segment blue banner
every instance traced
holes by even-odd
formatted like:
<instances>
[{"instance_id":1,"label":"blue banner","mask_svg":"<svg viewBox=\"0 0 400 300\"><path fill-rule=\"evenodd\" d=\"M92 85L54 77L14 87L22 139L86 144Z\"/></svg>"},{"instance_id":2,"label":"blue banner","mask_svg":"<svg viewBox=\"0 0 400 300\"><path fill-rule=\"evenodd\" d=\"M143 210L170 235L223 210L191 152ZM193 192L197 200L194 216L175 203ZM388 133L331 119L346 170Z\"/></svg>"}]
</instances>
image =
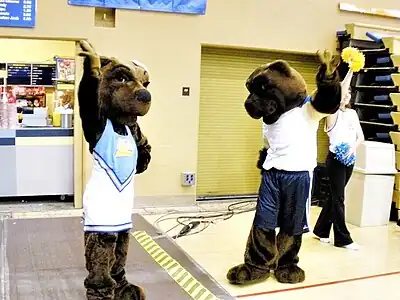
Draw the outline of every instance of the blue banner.
<instances>
[{"instance_id":1,"label":"blue banner","mask_svg":"<svg viewBox=\"0 0 400 300\"><path fill-rule=\"evenodd\" d=\"M206 6L207 0L68 0L68 4L79 6L101 7L105 8L126 9L166 12L185 14L194 14L201 15L205 14L206 10Z\"/></svg>"},{"instance_id":2,"label":"blue banner","mask_svg":"<svg viewBox=\"0 0 400 300\"><path fill-rule=\"evenodd\" d=\"M173 12L178 13L186 13L193 14L204 15L206 11L206 8L207 0L174 0L173 3Z\"/></svg>"},{"instance_id":3,"label":"blue banner","mask_svg":"<svg viewBox=\"0 0 400 300\"><path fill-rule=\"evenodd\" d=\"M150 11L169 12L173 12L173 0L140 0L140 9L143 10Z\"/></svg>"},{"instance_id":4,"label":"blue banner","mask_svg":"<svg viewBox=\"0 0 400 300\"><path fill-rule=\"evenodd\" d=\"M101 7L113 8L120 9L131 9L136 10L140 9L139 2L139 0L104 0L101 2L105 3ZM92 0L86 0L86 2L90 2Z\"/></svg>"},{"instance_id":5,"label":"blue banner","mask_svg":"<svg viewBox=\"0 0 400 300\"><path fill-rule=\"evenodd\" d=\"M35 27L36 11L36 0L2 0L0 3L0 27L12 27L31 28Z\"/></svg>"}]
</instances>

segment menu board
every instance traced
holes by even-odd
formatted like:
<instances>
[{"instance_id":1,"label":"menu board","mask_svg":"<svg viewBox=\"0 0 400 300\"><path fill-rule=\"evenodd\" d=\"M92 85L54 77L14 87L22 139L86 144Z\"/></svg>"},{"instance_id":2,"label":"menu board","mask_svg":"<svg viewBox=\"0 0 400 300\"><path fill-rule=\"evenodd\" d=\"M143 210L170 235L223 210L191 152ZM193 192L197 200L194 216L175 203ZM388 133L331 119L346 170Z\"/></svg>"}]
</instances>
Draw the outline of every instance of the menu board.
<instances>
[{"instance_id":1,"label":"menu board","mask_svg":"<svg viewBox=\"0 0 400 300\"><path fill-rule=\"evenodd\" d=\"M56 67L54 63L53 65L47 64L33 64L32 67L32 80L31 85L34 86L53 86L55 82L56 72Z\"/></svg>"},{"instance_id":2,"label":"menu board","mask_svg":"<svg viewBox=\"0 0 400 300\"><path fill-rule=\"evenodd\" d=\"M36 0L0 0L0 27L13 27L32 28L35 26L36 10Z\"/></svg>"},{"instance_id":3,"label":"menu board","mask_svg":"<svg viewBox=\"0 0 400 300\"><path fill-rule=\"evenodd\" d=\"M31 85L31 77L32 65L30 64L8 64L7 67L7 71L8 75L7 82L8 85Z\"/></svg>"}]
</instances>

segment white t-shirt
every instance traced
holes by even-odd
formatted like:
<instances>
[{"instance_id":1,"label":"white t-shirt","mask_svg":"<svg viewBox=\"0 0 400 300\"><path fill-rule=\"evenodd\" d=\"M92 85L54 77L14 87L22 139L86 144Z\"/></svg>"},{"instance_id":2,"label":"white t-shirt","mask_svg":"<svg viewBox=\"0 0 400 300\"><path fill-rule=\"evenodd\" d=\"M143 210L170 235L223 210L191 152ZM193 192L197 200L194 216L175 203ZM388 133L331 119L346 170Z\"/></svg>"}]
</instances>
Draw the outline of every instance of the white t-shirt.
<instances>
[{"instance_id":1,"label":"white t-shirt","mask_svg":"<svg viewBox=\"0 0 400 300\"><path fill-rule=\"evenodd\" d=\"M346 109L345 111L339 110L337 116L335 123L329 128L325 127L325 129L329 137L329 150L334 153L336 146L342 143L348 143L350 146L356 142L357 136L357 127L361 125L359 125L359 119L356 111L352 109Z\"/></svg>"},{"instance_id":2,"label":"white t-shirt","mask_svg":"<svg viewBox=\"0 0 400 300\"><path fill-rule=\"evenodd\" d=\"M292 171L312 171L317 165L317 132L320 118L313 118L309 111L311 103L308 102L300 107L297 107L285 113L272 125L263 124L263 135L267 140L269 145L268 154L262 168L266 170L273 168L281 170Z\"/></svg>"}]
</instances>

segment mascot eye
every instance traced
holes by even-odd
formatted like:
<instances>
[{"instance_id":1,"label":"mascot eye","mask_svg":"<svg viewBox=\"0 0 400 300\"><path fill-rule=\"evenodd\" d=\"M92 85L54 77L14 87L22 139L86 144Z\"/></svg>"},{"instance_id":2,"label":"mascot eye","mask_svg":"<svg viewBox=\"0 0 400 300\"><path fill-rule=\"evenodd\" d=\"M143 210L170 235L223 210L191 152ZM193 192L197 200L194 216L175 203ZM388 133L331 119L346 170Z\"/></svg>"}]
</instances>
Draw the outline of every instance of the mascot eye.
<instances>
[{"instance_id":1,"label":"mascot eye","mask_svg":"<svg viewBox=\"0 0 400 300\"><path fill-rule=\"evenodd\" d=\"M253 88L255 94L261 95L265 95L265 93L269 90L269 86L267 84L258 82Z\"/></svg>"},{"instance_id":2,"label":"mascot eye","mask_svg":"<svg viewBox=\"0 0 400 300\"><path fill-rule=\"evenodd\" d=\"M122 83L126 82L127 81L126 78L121 76L121 77L118 78L118 80Z\"/></svg>"},{"instance_id":3,"label":"mascot eye","mask_svg":"<svg viewBox=\"0 0 400 300\"><path fill-rule=\"evenodd\" d=\"M255 78L252 83L252 90L257 94L263 94L270 89L269 80L264 76L260 76L256 78Z\"/></svg>"}]
</instances>

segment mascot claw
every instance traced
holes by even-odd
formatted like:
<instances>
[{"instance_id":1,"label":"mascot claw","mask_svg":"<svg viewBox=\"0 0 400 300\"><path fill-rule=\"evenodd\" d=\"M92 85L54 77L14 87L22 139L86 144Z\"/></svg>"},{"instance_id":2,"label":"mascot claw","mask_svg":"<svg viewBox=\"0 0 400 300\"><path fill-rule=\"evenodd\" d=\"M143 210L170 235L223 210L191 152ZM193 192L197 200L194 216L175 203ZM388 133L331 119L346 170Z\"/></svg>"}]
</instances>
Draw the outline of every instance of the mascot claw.
<instances>
[{"instance_id":1,"label":"mascot claw","mask_svg":"<svg viewBox=\"0 0 400 300\"><path fill-rule=\"evenodd\" d=\"M305 272L299 267L295 265L290 265L290 266L279 268L275 271L275 276L278 282L283 283L285 283L294 284L303 282L305 279Z\"/></svg>"},{"instance_id":2,"label":"mascot claw","mask_svg":"<svg viewBox=\"0 0 400 300\"><path fill-rule=\"evenodd\" d=\"M227 277L228 281L232 284L239 285L252 284L264 281L270 277L270 271L268 270L263 270L254 268L246 264L241 264L239 265L234 267L230 269L227 275Z\"/></svg>"},{"instance_id":3,"label":"mascot claw","mask_svg":"<svg viewBox=\"0 0 400 300\"><path fill-rule=\"evenodd\" d=\"M78 53L80 56L89 57L98 57L98 56L94 48L90 42L85 40L81 40L80 42L80 46L82 50Z\"/></svg>"}]
</instances>

